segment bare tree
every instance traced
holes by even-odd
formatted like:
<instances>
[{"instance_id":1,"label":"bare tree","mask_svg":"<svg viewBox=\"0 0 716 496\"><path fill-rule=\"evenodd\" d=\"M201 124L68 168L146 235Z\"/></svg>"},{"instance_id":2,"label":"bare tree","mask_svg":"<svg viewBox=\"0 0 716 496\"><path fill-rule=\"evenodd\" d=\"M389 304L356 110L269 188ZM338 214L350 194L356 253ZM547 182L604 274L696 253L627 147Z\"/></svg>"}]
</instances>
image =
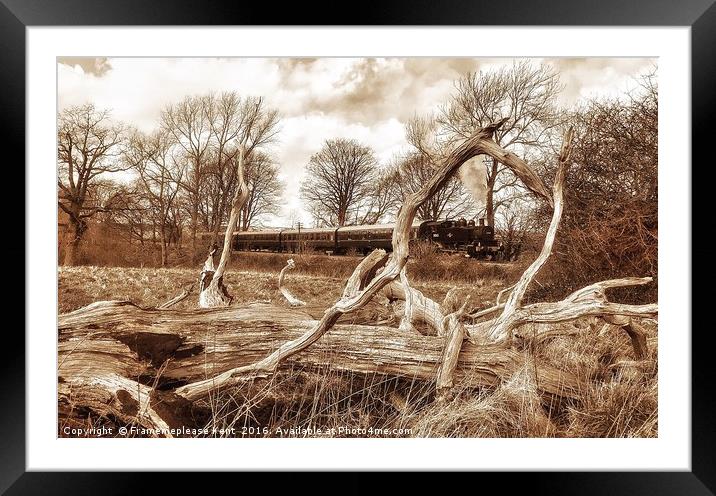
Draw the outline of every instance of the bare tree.
<instances>
[{"instance_id":1,"label":"bare tree","mask_svg":"<svg viewBox=\"0 0 716 496\"><path fill-rule=\"evenodd\" d=\"M451 177L440 190L418 207L417 217L422 220L428 220L451 217L469 216L475 205L457 177ZM398 197L402 201L410 195L420 190L427 180L435 175L435 162L428 155L418 152L414 152L402 157L397 157L391 167L393 182L397 191Z\"/></svg>"},{"instance_id":2,"label":"bare tree","mask_svg":"<svg viewBox=\"0 0 716 496\"><path fill-rule=\"evenodd\" d=\"M396 213L402 198L399 194L399 186L396 175L391 169L378 172L370 189L371 193L365 200L363 205L356 210L356 224L377 224L386 216Z\"/></svg>"},{"instance_id":3,"label":"bare tree","mask_svg":"<svg viewBox=\"0 0 716 496\"><path fill-rule=\"evenodd\" d=\"M115 184L113 193L112 204L112 208L102 215L105 216L105 222L109 222L124 226L118 232L126 237L127 243L132 244L135 240L141 245L146 240L147 232L147 225L146 220L150 207L146 198L141 191L141 185L136 179L128 184Z\"/></svg>"},{"instance_id":4,"label":"bare tree","mask_svg":"<svg viewBox=\"0 0 716 496\"><path fill-rule=\"evenodd\" d=\"M537 219L534 202L524 196L517 196L511 198L508 204L508 208L502 209L496 213L495 221L496 223L496 229L499 234L504 247L504 251L503 255L506 260L516 260L529 240L531 235L536 235L539 224Z\"/></svg>"},{"instance_id":5,"label":"bare tree","mask_svg":"<svg viewBox=\"0 0 716 496\"><path fill-rule=\"evenodd\" d=\"M291 208L287 213L287 220L290 222L288 227L293 228L297 227L301 221L301 216L299 210L295 208Z\"/></svg>"},{"instance_id":6,"label":"bare tree","mask_svg":"<svg viewBox=\"0 0 716 496\"><path fill-rule=\"evenodd\" d=\"M242 98L235 92L225 92L215 96L211 96L206 111L211 127L212 141L211 150L212 164L211 171L213 187L211 193L206 195L207 223L213 234L212 244L217 239L222 224L229 214L237 184L235 161L239 146L244 146L248 169L253 161L261 162L260 181L252 205L264 207L276 197L267 198L266 202L258 197L265 192L269 197L277 185L266 179L271 167L267 167L266 156L252 159L254 152L272 143L276 138L278 132L279 116L277 110L267 107L262 97L250 97ZM249 224L255 214L247 210ZM247 181L252 173L247 169Z\"/></svg>"},{"instance_id":7,"label":"bare tree","mask_svg":"<svg viewBox=\"0 0 716 496\"><path fill-rule=\"evenodd\" d=\"M508 151L517 151L523 155L526 147L540 146L548 142L548 135L560 124L560 114L555 105L556 98L562 89L558 74L551 66L544 64L534 67L530 61L515 62L512 67L486 72L468 73L456 82L456 92L449 104L443 107L439 121L446 138L450 140L463 139L487 123L509 116L507 123L495 133L494 140ZM493 156L487 165L487 188L485 202L485 214L489 224L494 225L496 211L503 203L495 198L501 190L514 192L519 183L511 172Z\"/></svg>"},{"instance_id":8,"label":"bare tree","mask_svg":"<svg viewBox=\"0 0 716 496\"><path fill-rule=\"evenodd\" d=\"M159 131L150 136L146 136L138 132L134 133L129 141L125 154L125 159L137 172L142 195L146 198L150 208L149 211L154 225L159 234L159 238L161 258L161 266L166 267L168 259L168 246L171 240L172 214L186 167L175 159L172 149L171 137L164 131Z\"/></svg>"},{"instance_id":9,"label":"bare tree","mask_svg":"<svg viewBox=\"0 0 716 496\"><path fill-rule=\"evenodd\" d=\"M211 104L211 96L187 96L180 102L168 106L162 111L161 118L162 129L172 136L175 142L183 151L184 156L188 163L187 172L181 185L187 194L187 202L190 218L191 244L192 259L196 258L197 248L196 244L197 238L199 210L202 191L209 173L208 157L210 152L210 144L212 135L211 124L207 116L207 109Z\"/></svg>"},{"instance_id":10,"label":"bare tree","mask_svg":"<svg viewBox=\"0 0 716 496\"><path fill-rule=\"evenodd\" d=\"M67 214L69 221L69 228L66 234L64 264L75 265L77 249L87 227L87 220L99 212L108 209L93 192L93 185L97 184L101 175L123 170L123 164L117 159L122 138L122 126L111 122L108 110L97 110L93 104L69 107L60 113L58 127L58 206Z\"/></svg>"},{"instance_id":11,"label":"bare tree","mask_svg":"<svg viewBox=\"0 0 716 496\"><path fill-rule=\"evenodd\" d=\"M279 169L270 156L261 152L254 152L246 163L245 174L248 191L248 198L240 212L240 230L247 231L256 221L269 214L274 214L278 212L278 201L283 191L283 187L278 178Z\"/></svg>"},{"instance_id":12,"label":"bare tree","mask_svg":"<svg viewBox=\"0 0 716 496\"><path fill-rule=\"evenodd\" d=\"M301 186L301 194L307 203L308 209L318 221L344 226L351 216L371 194L371 189L375 176L377 163L373 151L355 140L339 139L328 139L322 149L311 157L307 169L307 178Z\"/></svg>"}]
</instances>

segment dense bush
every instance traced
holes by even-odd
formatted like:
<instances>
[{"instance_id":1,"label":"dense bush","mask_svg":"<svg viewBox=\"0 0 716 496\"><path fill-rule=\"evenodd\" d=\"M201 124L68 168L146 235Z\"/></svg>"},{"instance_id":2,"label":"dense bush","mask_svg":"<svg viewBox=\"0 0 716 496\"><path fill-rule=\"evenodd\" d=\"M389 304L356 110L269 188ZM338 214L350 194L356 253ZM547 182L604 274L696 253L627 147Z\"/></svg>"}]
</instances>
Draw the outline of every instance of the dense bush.
<instances>
[{"instance_id":1,"label":"dense bush","mask_svg":"<svg viewBox=\"0 0 716 496\"><path fill-rule=\"evenodd\" d=\"M657 290L658 208L658 150L657 141L658 107L656 86L652 78L645 78L639 91L631 94L627 100L593 101L570 116L569 123L575 126L576 135L566 184L564 213L551 259L540 276L543 287L536 290L532 296L542 298L549 292L558 297L585 285L604 279L632 276L652 276L655 282L647 286L624 289L618 297L630 302L656 301ZM541 213L543 224L547 223L552 212L545 208Z\"/></svg>"}]
</instances>

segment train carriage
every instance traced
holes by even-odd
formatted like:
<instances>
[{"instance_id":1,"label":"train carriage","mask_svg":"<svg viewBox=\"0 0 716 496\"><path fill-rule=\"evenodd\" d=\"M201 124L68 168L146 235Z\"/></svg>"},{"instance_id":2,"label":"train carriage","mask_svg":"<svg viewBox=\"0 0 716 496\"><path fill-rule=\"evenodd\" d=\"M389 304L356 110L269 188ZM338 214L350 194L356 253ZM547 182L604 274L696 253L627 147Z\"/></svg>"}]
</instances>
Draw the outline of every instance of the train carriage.
<instances>
[{"instance_id":1,"label":"train carriage","mask_svg":"<svg viewBox=\"0 0 716 496\"><path fill-rule=\"evenodd\" d=\"M272 230L234 232L233 249L239 251L281 251L280 236L281 230L274 229Z\"/></svg>"},{"instance_id":2,"label":"train carriage","mask_svg":"<svg viewBox=\"0 0 716 496\"><path fill-rule=\"evenodd\" d=\"M335 246L335 228L309 228L307 229L290 229L282 230L280 234L281 251L294 253L305 250L324 251L333 253Z\"/></svg>"},{"instance_id":3,"label":"train carriage","mask_svg":"<svg viewBox=\"0 0 716 496\"><path fill-rule=\"evenodd\" d=\"M336 247L337 252L344 253L349 250L353 250L360 253L366 254L375 249L379 249L392 250L392 237L394 224L378 224L376 225L367 225L349 226L338 228L336 231L337 240ZM411 239L415 239L417 234L418 224L411 229Z\"/></svg>"},{"instance_id":4,"label":"train carriage","mask_svg":"<svg viewBox=\"0 0 716 496\"><path fill-rule=\"evenodd\" d=\"M391 250L394 224L376 224L326 228L288 229L271 229L256 231L235 232L232 246L235 251L267 251L295 253L307 250L324 252L330 254L345 254L351 251L366 254L375 249ZM462 253L469 257L494 260L500 259L503 252L502 243L495 237L494 228L485 224L482 218L476 226L475 221L457 220L442 220L416 221L410 229L410 242L420 240L432 242L440 251L458 253Z\"/></svg>"}]
</instances>

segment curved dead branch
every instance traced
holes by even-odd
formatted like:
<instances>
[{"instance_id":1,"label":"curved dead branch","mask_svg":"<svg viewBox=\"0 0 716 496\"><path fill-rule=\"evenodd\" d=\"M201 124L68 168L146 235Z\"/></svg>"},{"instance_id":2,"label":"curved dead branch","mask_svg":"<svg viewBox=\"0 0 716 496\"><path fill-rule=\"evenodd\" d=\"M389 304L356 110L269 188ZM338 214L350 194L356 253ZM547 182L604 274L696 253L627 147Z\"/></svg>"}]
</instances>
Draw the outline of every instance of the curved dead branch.
<instances>
[{"instance_id":1,"label":"curved dead branch","mask_svg":"<svg viewBox=\"0 0 716 496\"><path fill-rule=\"evenodd\" d=\"M438 370L436 382L436 387L438 398L441 402L449 399L449 392L453 386L453 380L463 342L467 335L465 327L461 322L461 318L465 315L465 311L469 300L469 297L458 310L444 317L443 322L445 344L441 364Z\"/></svg>"},{"instance_id":2,"label":"curved dead branch","mask_svg":"<svg viewBox=\"0 0 716 496\"><path fill-rule=\"evenodd\" d=\"M378 270L384 266L388 258L386 251L382 249L376 249L361 261L347 281L342 294L342 298L350 298L355 296L375 275Z\"/></svg>"},{"instance_id":3,"label":"curved dead branch","mask_svg":"<svg viewBox=\"0 0 716 496\"><path fill-rule=\"evenodd\" d=\"M565 133L558 161L558 165L553 187L552 204L554 209L553 214L541 252L535 261L527 268L511 291L500 316L494 322L488 336L491 340L500 341L507 339L511 328L509 324L513 315L521 304L523 298L529 285L550 256L561 217L563 208L563 190L574 132L571 126Z\"/></svg>"},{"instance_id":4,"label":"curved dead branch","mask_svg":"<svg viewBox=\"0 0 716 496\"><path fill-rule=\"evenodd\" d=\"M288 302L290 306L304 306L307 304L305 302L296 297L283 285L285 273L289 270L295 269L295 263L293 259L289 259L286 266L282 268L279 275L278 282L279 289L282 294Z\"/></svg>"},{"instance_id":5,"label":"curved dead branch","mask_svg":"<svg viewBox=\"0 0 716 496\"><path fill-rule=\"evenodd\" d=\"M430 334L435 335L442 335L442 323L444 315L439 304L433 300L427 297L420 291L399 281L393 281L383 289L382 294L390 301L407 301L408 297L405 293L409 293L411 302L410 307L406 304L403 314L403 319L407 320L411 323L425 323L431 331Z\"/></svg>"},{"instance_id":6,"label":"curved dead branch","mask_svg":"<svg viewBox=\"0 0 716 496\"><path fill-rule=\"evenodd\" d=\"M323 317L301 336L285 343L263 359L252 364L228 370L212 378L188 384L177 389L176 393L190 400L201 397L218 387L231 385L259 375L267 375L273 372L282 361L313 344L334 325L341 316L361 308L380 292L389 297L399 295L407 302L402 326L412 325L413 319L421 318L444 337L443 361L438 374L438 387L442 390L449 388L463 341L466 336L473 342L506 341L514 329L527 322L560 322L584 316L654 316L657 312L657 305L627 305L609 302L604 293L604 289L618 285L642 283L629 280L607 281L579 290L560 302L535 304L522 307L522 300L529 285L550 255L562 212L563 187L573 136L572 128L565 133L552 195L547 191L542 182L525 162L503 149L492 140L492 133L505 121L500 121L474 134L441 161L434 176L417 192L408 196L398 213L392 239L393 253L386 261L384 252L376 251L359 265L348 280L341 298L325 311ZM443 316L438 305L410 287L405 272L409 251L410 229L419 206L433 196L468 159L481 154L490 155L514 171L530 190L547 200L555 209L541 253L513 287L505 303L501 303L501 298L510 288L501 291L494 307L472 314L473 319L503 310L497 318L465 327L459 320L464 316L466 304L449 316Z\"/></svg>"},{"instance_id":7,"label":"curved dead branch","mask_svg":"<svg viewBox=\"0 0 716 496\"><path fill-rule=\"evenodd\" d=\"M518 308L510 314L503 324L510 332L523 324L532 323L559 323L575 320L582 317L599 317L623 327L633 324L630 317L651 318L658 315L658 304L633 305L609 302L604 290L611 288L646 284L653 280L649 277L643 278L626 278L602 281L576 291L559 302L549 302L537 303ZM479 341L489 340L491 336L490 332L496 324L496 319L467 326L467 331L475 339ZM635 331L631 325L626 331L630 336L634 335L632 341L636 340L635 351L636 355L644 355L646 350L644 341L639 336L639 330ZM536 338L541 333L547 331L537 331ZM548 331L554 336L554 331Z\"/></svg>"},{"instance_id":8,"label":"curved dead branch","mask_svg":"<svg viewBox=\"0 0 716 496\"><path fill-rule=\"evenodd\" d=\"M466 161L477 155L488 154L512 168L519 177L525 177L529 188L544 195L546 191L538 178L525 163L496 144L492 138L494 131L505 123L505 119L478 131L460 145L442 160L434 176L418 191L408 196L399 211L393 232L392 241L393 252L384 268L361 290L353 296L342 297L326 310L320 321L302 336L281 346L265 358L251 365L230 370L214 378L183 386L180 394L187 396L198 396L207 394L213 387L239 382L248 374L267 374L273 372L281 361L311 345L333 326L342 315L356 310L364 306L387 285L398 277L407 262L409 252L410 230L418 208L444 186L448 181ZM356 270L351 277L358 277ZM364 266L363 270L373 270Z\"/></svg>"}]
</instances>

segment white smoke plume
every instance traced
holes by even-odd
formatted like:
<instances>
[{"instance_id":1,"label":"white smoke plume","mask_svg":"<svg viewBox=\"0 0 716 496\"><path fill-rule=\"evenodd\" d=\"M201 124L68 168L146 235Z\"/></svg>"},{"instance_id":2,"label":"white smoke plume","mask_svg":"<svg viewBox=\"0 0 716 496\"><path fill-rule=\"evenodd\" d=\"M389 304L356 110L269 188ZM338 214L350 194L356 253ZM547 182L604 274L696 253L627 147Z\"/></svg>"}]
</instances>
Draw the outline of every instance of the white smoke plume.
<instances>
[{"instance_id":1,"label":"white smoke plume","mask_svg":"<svg viewBox=\"0 0 716 496\"><path fill-rule=\"evenodd\" d=\"M465 187L471 194L478 208L482 208L486 205L487 183L487 170L483 161L484 155L479 155L465 162L460 168L458 172L461 181Z\"/></svg>"}]
</instances>

